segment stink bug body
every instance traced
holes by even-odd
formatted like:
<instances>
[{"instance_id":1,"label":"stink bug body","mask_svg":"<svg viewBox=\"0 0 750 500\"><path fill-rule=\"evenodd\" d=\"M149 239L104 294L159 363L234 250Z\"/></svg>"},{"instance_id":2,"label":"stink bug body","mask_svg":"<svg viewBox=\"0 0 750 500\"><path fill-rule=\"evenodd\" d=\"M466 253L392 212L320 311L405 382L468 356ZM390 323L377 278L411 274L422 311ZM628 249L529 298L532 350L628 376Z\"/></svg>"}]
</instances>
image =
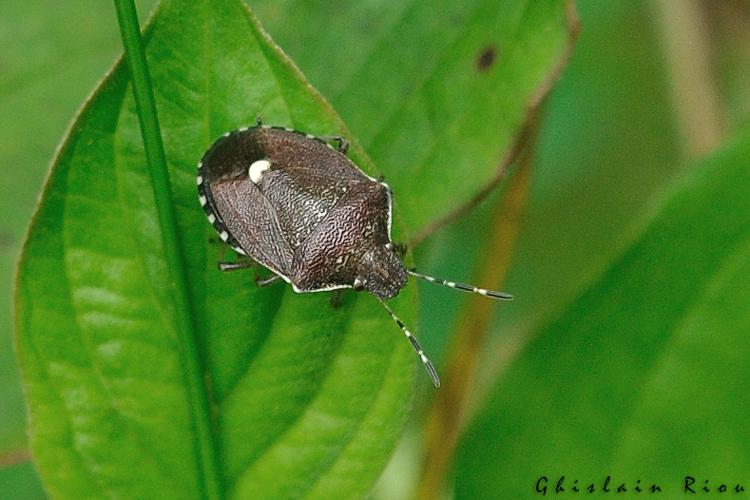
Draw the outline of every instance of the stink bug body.
<instances>
[{"instance_id":1,"label":"stink bug body","mask_svg":"<svg viewBox=\"0 0 750 500\"><path fill-rule=\"evenodd\" d=\"M221 270L240 269L257 262L275 274L260 285L283 279L298 293L326 291L348 288L373 294L382 304L409 340L428 371L434 384L440 386L437 373L414 336L385 302L398 294L410 275L443 285L499 299L511 299L510 295L427 276L406 268L399 255L401 246L391 242L392 198L388 184L365 175L346 155L347 143L343 138L321 138L289 129L262 125L259 120L256 126L228 133L214 143L199 163L197 182L200 203L220 238L241 255L247 256L252 261L218 264Z\"/></svg>"}]
</instances>

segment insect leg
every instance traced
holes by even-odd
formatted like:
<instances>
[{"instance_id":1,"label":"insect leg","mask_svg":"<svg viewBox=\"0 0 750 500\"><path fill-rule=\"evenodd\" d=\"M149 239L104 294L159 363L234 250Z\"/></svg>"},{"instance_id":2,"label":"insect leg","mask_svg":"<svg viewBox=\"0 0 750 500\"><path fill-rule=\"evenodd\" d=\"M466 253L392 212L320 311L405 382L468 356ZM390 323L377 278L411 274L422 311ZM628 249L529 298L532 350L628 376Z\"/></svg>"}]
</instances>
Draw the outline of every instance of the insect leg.
<instances>
[{"instance_id":1,"label":"insect leg","mask_svg":"<svg viewBox=\"0 0 750 500\"><path fill-rule=\"evenodd\" d=\"M218 269L225 272L243 269L254 266L255 262L251 260L246 258L242 261L242 256L238 256L241 260L234 262L230 262L224 261L224 255L227 248L226 244L222 244L219 249L218 260L217 265Z\"/></svg>"},{"instance_id":2,"label":"insect leg","mask_svg":"<svg viewBox=\"0 0 750 500\"><path fill-rule=\"evenodd\" d=\"M403 243L398 243L390 242L386 245L387 249L392 251L403 260L406 254L407 250L407 245Z\"/></svg>"},{"instance_id":3,"label":"insect leg","mask_svg":"<svg viewBox=\"0 0 750 500\"><path fill-rule=\"evenodd\" d=\"M336 142L338 151L345 155L348 153L349 143L344 137L340 136L323 136L319 138L326 142Z\"/></svg>"},{"instance_id":4,"label":"insect leg","mask_svg":"<svg viewBox=\"0 0 750 500\"><path fill-rule=\"evenodd\" d=\"M343 291L344 290L334 290L333 292L332 290L330 297L331 307L335 309L341 306L341 298Z\"/></svg>"},{"instance_id":5,"label":"insect leg","mask_svg":"<svg viewBox=\"0 0 750 500\"><path fill-rule=\"evenodd\" d=\"M259 288L265 287L274 283L281 279L278 275L271 275L271 276L264 278L257 276L255 280L256 284Z\"/></svg>"},{"instance_id":6,"label":"insect leg","mask_svg":"<svg viewBox=\"0 0 750 500\"><path fill-rule=\"evenodd\" d=\"M253 261L247 260L249 261L227 262L221 262L223 261L218 262L218 268L222 271L228 272L229 271L233 271L237 270L244 269L251 267L255 264Z\"/></svg>"}]
</instances>

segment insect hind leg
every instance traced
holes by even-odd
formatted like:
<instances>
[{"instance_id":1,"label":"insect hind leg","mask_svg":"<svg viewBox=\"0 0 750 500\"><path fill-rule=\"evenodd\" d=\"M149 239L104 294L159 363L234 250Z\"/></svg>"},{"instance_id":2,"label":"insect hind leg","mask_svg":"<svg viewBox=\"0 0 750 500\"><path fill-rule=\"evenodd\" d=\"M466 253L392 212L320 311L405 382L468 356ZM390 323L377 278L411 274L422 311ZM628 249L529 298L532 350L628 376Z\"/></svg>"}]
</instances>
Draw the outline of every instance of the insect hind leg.
<instances>
[{"instance_id":1,"label":"insect hind leg","mask_svg":"<svg viewBox=\"0 0 750 500\"><path fill-rule=\"evenodd\" d=\"M249 261L228 262L220 261L217 264L219 270L226 272L244 269L254 266L255 262Z\"/></svg>"},{"instance_id":2,"label":"insect hind leg","mask_svg":"<svg viewBox=\"0 0 750 500\"><path fill-rule=\"evenodd\" d=\"M225 261L224 258L227 248L226 244L222 244L219 250L217 265L218 269L224 272L227 272L244 269L252 267L256 264L253 260L243 255L238 255L238 260L234 262Z\"/></svg>"},{"instance_id":3,"label":"insect hind leg","mask_svg":"<svg viewBox=\"0 0 750 500\"><path fill-rule=\"evenodd\" d=\"M256 285L260 288L266 287L277 282L281 279L280 276L274 274L270 276L263 278L259 276L256 276L255 281Z\"/></svg>"}]
</instances>

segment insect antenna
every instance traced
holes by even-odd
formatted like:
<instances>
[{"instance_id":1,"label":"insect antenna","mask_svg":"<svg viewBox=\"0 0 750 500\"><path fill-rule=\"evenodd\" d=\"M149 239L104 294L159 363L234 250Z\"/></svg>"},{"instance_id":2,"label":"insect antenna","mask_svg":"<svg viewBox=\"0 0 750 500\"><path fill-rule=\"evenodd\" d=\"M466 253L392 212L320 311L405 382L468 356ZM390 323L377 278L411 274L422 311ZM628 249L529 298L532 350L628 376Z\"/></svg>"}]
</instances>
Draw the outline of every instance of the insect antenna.
<instances>
[{"instance_id":1,"label":"insect antenna","mask_svg":"<svg viewBox=\"0 0 750 500\"><path fill-rule=\"evenodd\" d=\"M424 353L422 347L411 332L387 304L386 304L384 300L377 298L396 323L409 341L422 362L429 375L432 382L435 387L440 387L440 380L436 370L431 362Z\"/></svg>"},{"instance_id":2,"label":"insect antenna","mask_svg":"<svg viewBox=\"0 0 750 500\"><path fill-rule=\"evenodd\" d=\"M418 278L423 279L432 283L467 292L479 294L488 297L498 300L512 300L513 296L509 294L502 292L490 290L463 283L450 281L423 274L418 272L414 268L406 270L409 274Z\"/></svg>"}]
</instances>

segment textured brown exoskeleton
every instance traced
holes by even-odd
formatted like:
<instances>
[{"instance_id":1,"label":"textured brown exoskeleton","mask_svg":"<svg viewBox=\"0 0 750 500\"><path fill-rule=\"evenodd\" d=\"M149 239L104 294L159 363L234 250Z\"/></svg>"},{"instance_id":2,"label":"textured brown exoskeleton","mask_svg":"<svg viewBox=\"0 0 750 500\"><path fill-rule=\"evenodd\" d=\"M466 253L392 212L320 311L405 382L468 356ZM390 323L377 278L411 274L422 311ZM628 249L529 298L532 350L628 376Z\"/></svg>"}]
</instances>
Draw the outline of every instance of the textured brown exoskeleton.
<instances>
[{"instance_id":1,"label":"textured brown exoskeleton","mask_svg":"<svg viewBox=\"0 0 750 500\"><path fill-rule=\"evenodd\" d=\"M258 283L262 285L281 279L291 284L295 292L302 293L352 288L369 292L377 297L410 341L428 371L434 384L439 387L438 374L412 334L384 301L397 295L406 284L409 274L439 284L499 299L510 299L511 295L427 276L406 268L400 258L403 247L391 241L392 200L390 188L385 182L366 176L346 155L348 143L341 137L321 138L289 129L261 125L260 120L256 126L227 133L208 150L199 164L197 182L200 202L220 238L240 254L249 257L252 261L218 264L221 270L246 268L256 262L272 271L274 276Z\"/></svg>"}]
</instances>

